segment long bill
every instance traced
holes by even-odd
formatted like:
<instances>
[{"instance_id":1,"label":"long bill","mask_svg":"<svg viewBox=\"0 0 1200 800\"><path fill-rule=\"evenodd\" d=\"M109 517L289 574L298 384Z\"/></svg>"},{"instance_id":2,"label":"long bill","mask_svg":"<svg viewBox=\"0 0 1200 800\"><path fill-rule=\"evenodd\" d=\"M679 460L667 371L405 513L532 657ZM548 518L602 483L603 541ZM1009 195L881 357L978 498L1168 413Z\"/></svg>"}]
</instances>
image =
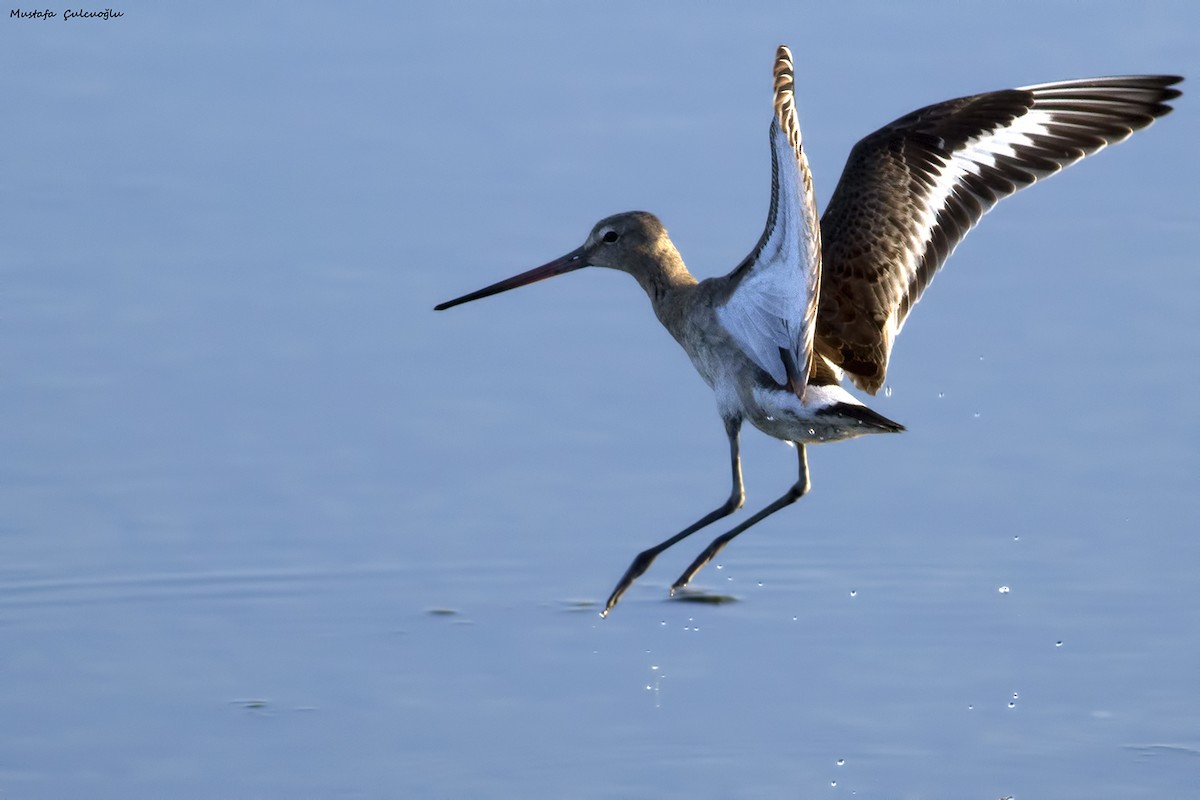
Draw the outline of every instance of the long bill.
<instances>
[{"instance_id":1,"label":"long bill","mask_svg":"<svg viewBox=\"0 0 1200 800\"><path fill-rule=\"evenodd\" d=\"M588 266L587 261L584 256L584 248L582 247L548 263L460 297L437 305L434 310L445 310L455 306L510 290Z\"/></svg>"}]
</instances>

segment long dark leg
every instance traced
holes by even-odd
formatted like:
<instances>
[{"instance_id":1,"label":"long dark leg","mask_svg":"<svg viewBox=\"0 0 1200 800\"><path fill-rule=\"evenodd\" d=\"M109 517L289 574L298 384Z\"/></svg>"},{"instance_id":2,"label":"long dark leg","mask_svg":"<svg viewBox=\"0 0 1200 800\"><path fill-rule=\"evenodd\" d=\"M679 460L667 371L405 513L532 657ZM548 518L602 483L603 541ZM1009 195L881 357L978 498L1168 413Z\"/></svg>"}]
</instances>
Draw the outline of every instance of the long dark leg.
<instances>
[{"instance_id":1,"label":"long dark leg","mask_svg":"<svg viewBox=\"0 0 1200 800\"><path fill-rule=\"evenodd\" d=\"M781 497L741 524L715 539L683 573L670 589L672 593L687 585L698 572L732 539L775 512L797 501L808 492L810 485L805 445L797 443L799 462L799 476L797 482Z\"/></svg>"},{"instance_id":2,"label":"long dark leg","mask_svg":"<svg viewBox=\"0 0 1200 800\"><path fill-rule=\"evenodd\" d=\"M744 504L744 490L740 465L739 434L742 421L740 417L724 419L724 424L729 441L732 478L732 489L728 500L718 508L703 517L667 540L638 554L618 583L609 598L600 616L606 617L626 590L646 571L659 554L691 534L739 509Z\"/></svg>"}]
</instances>

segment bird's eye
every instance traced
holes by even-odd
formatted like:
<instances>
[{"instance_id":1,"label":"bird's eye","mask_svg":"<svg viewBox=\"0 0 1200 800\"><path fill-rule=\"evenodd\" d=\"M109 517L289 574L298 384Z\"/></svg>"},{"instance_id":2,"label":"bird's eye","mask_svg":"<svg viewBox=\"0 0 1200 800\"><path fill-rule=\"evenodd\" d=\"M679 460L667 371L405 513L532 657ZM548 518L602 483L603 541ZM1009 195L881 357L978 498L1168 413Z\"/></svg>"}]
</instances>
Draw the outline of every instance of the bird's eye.
<instances>
[{"instance_id":1,"label":"bird's eye","mask_svg":"<svg viewBox=\"0 0 1200 800\"><path fill-rule=\"evenodd\" d=\"M602 236L602 241L606 243L613 243L617 241L620 235L615 231L609 230Z\"/></svg>"}]
</instances>

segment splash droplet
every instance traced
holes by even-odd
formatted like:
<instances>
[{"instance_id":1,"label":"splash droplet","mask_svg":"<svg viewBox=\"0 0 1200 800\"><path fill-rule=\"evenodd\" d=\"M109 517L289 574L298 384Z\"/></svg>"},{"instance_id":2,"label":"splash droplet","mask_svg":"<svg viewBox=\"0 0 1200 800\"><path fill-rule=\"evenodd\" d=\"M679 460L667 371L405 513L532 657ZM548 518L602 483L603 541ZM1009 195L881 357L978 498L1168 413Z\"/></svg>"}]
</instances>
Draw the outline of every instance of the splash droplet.
<instances>
[{"instance_id":1,"label":"splash droplet","mask_svg":"<svg viewBox=\"0 0 1200 800\"><path fill-rule=\"evenodd\" d=\"M998 592L1001 594L1007 594L1011 592L1010 587L1006 585L999 586Z\"/></svg>"}]
</instances>

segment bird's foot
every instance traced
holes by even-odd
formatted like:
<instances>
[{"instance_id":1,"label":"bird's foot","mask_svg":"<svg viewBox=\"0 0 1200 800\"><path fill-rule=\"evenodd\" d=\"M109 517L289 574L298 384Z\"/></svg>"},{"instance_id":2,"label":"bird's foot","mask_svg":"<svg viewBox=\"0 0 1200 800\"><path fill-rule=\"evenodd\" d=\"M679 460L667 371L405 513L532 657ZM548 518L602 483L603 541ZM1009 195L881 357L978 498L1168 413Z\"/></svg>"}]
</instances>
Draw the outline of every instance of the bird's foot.
<instances>
[{"instance_id":1,"label":"bird's foot","mask_svg":"<svg viewBox=\"0 0 1200 800\"><path fill-rule=\"evenodd\" d=\"M718 539L702 552L671 586L670 591L671 596L688 585L695 576L717 553L723 547L724 542Z\"/></svg>"},{"instance_id":2,"label":"bird's foot","mask_svg":"<svg viewBox=\"0 0 1200 800\"><path fill-rule=\"evenodd\" d=\"M599 615L605 619L609 613L615 606L625 592L651 565L661 550L657 548L651 548L638 554L633 561L616 586L607 601L605 608Z\"/></svg>"}]
</instances>

